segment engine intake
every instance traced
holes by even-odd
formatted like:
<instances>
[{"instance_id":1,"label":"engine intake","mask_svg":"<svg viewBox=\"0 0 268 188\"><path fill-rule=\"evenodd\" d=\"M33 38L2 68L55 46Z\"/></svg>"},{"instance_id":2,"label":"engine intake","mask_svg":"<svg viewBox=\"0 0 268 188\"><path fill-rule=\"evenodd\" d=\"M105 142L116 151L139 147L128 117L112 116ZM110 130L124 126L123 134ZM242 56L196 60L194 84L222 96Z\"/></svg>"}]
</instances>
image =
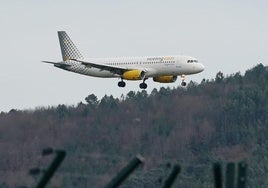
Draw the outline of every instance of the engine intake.
<instances>
[{"instance_id":1,"label":"engine intake","mask_svg":"<svg viewBox=\"0 0 268 188\"><path fill-rule=\"evenodd\" d=\"M124 72L122 76L123 79L128 80L140 80L144 78L145 74L145 72L141 70L131 70Z\"/></svg>"},{"instance_id":2,"label":"engine intake","mask_svg":"<svg viewBox=\"0 0 268 188\"><path fill-rule=\"evenodd\" d=\"M176 76L170 75L172 76L163 76L153 77L153 81L161 83L172 83L176 81L177 80L177 76Z\"/></svg>"}]
</instances>

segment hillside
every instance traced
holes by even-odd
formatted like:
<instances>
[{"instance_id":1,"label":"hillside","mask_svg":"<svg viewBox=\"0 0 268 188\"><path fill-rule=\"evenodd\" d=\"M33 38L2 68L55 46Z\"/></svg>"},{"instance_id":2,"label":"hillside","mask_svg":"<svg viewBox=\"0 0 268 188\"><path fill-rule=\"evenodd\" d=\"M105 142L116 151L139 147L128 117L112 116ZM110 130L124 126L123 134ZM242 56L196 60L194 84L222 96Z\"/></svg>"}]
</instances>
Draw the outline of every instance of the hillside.
<instances>
[{"instance_id":1,"label":"hillside","mask_svg":"<svg viewBox=\"0 0 268 188\"><path fill-rule=\"evenodd\" d=\"M49 146L67 150L67 157L51 183L51 187L102 187L132 158L139 153L146 158L145 165L134 173L125 183L122 187L159 187L159 177L165 177L170 171L165 165L169 163L179 163L182 167L182 171L176 182L177 187L213 187L212 163L216 161L226 162L231 161L237 162L243 160L248 163L248 187L268 187L268 175L266 171L268 150L267 140L268 130L268 68L260 64L245 72L245 76L238 73L226 76L220 71L213 80L203 80L200 85L192 82L185 88L179 87L175 89L166 88L154 89L150 95L145 90L137 92L130 91L127 95L118 99L111 96L105 96L99 100L94 94L90 94L85 98L85 102L79 102L77 106L58 105L57 107L48 107L22 111L12 110L8 113L0 113L0 152L1 156L0 165L0 186L4 182L11 187L21 185L34 186L38 177L34 178L27 174L31 167L48 165L48 159L41 159L40 154L42 149Z\"/></svg>"}]
</instances>

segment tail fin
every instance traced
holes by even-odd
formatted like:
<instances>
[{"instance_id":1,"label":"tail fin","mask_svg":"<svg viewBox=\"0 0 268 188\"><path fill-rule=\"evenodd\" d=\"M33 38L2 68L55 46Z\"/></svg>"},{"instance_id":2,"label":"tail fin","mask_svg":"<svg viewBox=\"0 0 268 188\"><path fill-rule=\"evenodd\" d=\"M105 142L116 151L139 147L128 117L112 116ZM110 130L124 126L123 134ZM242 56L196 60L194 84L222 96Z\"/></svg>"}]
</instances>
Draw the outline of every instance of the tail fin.
<instances>
[{"instance_id":1,"label":"tail fin","mask_svg":"<svg viewBox=\"0 0 268 188\"><path fill-rule=\"evenodd\" d=\"M58 31L58 35L61 49L62 57L64 61L71 59L82 59L83 57L82 55L72 41L65 31Z\"/></svg>"}]
</instances>

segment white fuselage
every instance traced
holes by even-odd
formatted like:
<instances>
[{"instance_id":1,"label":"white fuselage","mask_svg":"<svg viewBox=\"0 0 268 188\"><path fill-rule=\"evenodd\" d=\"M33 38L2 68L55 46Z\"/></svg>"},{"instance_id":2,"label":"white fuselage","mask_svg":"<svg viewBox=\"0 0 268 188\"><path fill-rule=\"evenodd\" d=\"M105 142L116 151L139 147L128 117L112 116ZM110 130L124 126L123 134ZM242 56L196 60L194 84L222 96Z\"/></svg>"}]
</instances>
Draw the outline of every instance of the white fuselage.
<instances>
[{"instance_id":1,"label":"white fuselage","mask_svg":"<svg viewBox=\"0 0 268 188\"><path fill-rule=\"evenodd\" d=\"M52 64L56 67L66 70L85 75L97 77L108 78L117 77L122 79L118 83L119 88L127 86L124 80L143 80L139 87L142 89L146 89L147 85L144 81L151 77L152 77L154 82L165 83L171 83L176 81L177 76L181 76L182 81L181 85L186 87L185 75L195 74L204 71L204 66L200 63L198 63L197 59L189 56L178 55L160 56L131 57L103 58L85 58L83 56L65 31L58 31L58 35L62 56L63 61L57 62L47 61L43 61L44 63L48 63Z\"/></svg>"},{"instance_id":2,"label":"white fuselage","mask_svg":"<svg viewBox=\"0 0 268 188\"><path fill-rule=\"evenodd\" d=\"M188 56L178 55L173 55L169 56L156 56L134 57L128 57L106 58L86 58L82 60L97 64L99 64L129 69L137 69L145 71L145 78L161 76L167 76L174 75L172 76L182 75L186 75L195 74L203 71L204 67L202 64L197 62L196 58ZM110 71L92 67L87 65L85 65L76 61L69 60L61 62L70 65L64 68L65 69L73 72L90 76L111 78L112 77L121 77L121 75L114 73Z\"/></svg>"}]
</instances>

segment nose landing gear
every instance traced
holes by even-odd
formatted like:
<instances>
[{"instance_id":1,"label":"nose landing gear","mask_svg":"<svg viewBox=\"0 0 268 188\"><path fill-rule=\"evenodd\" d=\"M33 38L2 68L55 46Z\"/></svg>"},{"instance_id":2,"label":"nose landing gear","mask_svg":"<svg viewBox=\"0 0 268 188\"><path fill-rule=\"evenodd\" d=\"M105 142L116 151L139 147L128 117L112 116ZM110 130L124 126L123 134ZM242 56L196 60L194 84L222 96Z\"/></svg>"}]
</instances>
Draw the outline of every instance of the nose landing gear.
<instances>
[{"instance_id":1,"label":"nose landing gear","mask_svg":"<svg viewBox=\"0 0 268 188\"><path fill-rule=\"evenodd\" d=\"M185 81L185 75L181 75L182 83L181 81L181 86L185 87L187 85Z\"/></svg>"}]
</instances>

